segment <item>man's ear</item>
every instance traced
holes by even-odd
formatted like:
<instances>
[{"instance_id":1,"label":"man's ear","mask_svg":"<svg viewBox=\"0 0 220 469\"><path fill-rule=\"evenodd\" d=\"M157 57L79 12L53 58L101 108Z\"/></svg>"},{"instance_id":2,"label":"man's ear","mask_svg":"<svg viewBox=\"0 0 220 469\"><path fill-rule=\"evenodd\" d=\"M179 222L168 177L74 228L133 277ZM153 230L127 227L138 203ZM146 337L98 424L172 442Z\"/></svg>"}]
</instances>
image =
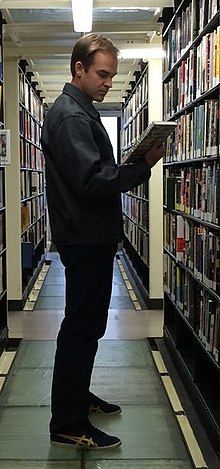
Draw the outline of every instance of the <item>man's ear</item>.
<instances>
[{"instance_id":1,"label":"man's ear","mask_svg":"<svg viewBox=\"0 0 220 469\"><path fill-rule=\"evenodd\" d=\"M75 65L75 75L79 77L81 77L84 71L84 69L83 65L81 61L77 61Z\"/></svg>"}]
</instances>

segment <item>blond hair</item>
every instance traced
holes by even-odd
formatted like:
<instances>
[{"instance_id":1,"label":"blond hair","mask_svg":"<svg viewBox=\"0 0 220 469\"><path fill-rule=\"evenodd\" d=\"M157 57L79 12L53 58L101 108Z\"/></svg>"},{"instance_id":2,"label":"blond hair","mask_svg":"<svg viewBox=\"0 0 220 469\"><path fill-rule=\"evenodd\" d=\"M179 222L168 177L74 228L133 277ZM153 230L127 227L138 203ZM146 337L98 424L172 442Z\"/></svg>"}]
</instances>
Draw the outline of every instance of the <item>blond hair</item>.
<instances>
[{"instance_id":1,"label":"blond hair","mask_svg":"<svg viewBox=\"0 0 220 469\"><path fill-rule=\"evenodd\" d=\"M81 37L75 44L72 52L70 66L71 71L73 78L75 75L75 65L79 60L85 68L86 72L93 62L96 52L101 51L111 54L117 58L118 54L118 50L109 39L102 35L94 33L90 33Z\"/></svg>"}]
</instances>

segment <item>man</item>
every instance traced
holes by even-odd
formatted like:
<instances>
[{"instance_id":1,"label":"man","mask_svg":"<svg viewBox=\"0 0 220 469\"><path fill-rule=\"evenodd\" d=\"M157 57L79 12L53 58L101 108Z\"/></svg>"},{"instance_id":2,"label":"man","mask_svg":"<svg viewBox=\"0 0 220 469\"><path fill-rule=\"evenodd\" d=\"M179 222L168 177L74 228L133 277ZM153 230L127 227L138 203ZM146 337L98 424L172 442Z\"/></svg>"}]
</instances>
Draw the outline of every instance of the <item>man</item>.
<instances>
[{"instance_id":1,"label":"man","mask_svg":"<svg viewBox=\"0 0 220 469\"><path fill-rule=\"evenodd\" d=\"M72 82L65 85L62 93L48 112L44 124L42 134L42 146L46 163L46 182L48 205L53 239L65 268L66 284L66 299L65 316L58 335L52 389L52 418L50 424L51 442L89 449L114 448L121 444L121 439L109 435L92 426L87 415L92 411L110 415L120 413L122 407L104 401L89 391L91 375L99 338L103 336L105 332L112 285L113 262L118 242L122 240L123 230L121 202L121 194L142 183L150 177L150 168L163 156L163 148L152 148L145 157L131 165L118 166L115 162L110 141L92 101L102 102L112 85L112 78L117 74L117 50L109 40L99 34L88 34L79 39L74 46L71 59Z\"/></svg>"}]
</instances>

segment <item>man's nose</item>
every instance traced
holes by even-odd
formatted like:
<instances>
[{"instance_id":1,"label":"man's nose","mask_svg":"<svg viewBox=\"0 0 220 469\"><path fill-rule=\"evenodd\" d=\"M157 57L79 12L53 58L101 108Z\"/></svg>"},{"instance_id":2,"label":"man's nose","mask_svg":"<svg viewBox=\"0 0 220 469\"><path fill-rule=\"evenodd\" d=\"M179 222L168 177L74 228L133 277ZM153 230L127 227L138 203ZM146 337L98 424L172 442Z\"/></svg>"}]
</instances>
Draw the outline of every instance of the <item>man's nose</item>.
<instances>
[{"instance_id":1,"label":"man's nose","mask_svg":"<svg viewBox=\"0 0 220 469\"><path fill-rule=\"evenodd\" d=\"M105 81L105 85L109 88L112 88L113 84L112 86L112 77L108 77Z\"/></svg>"}]
</instances>

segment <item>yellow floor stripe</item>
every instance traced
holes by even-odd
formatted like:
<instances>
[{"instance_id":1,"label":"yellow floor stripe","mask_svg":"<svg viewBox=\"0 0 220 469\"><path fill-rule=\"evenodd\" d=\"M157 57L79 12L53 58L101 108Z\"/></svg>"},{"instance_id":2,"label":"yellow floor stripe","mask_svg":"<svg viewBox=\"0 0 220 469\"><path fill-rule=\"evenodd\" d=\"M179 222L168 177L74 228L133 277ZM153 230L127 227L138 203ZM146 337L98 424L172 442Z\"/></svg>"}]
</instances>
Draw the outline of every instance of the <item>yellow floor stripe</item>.
<instances>
[{"instance_id":1,"label":"yellow floor stripe","mask_svg":"<svg viewBox=\"0 0 220 469\"><path fill-rule=\"evenodd\" d=\"M141 310L142 309L140 303L137 301L133 301L133 304L136 310Z\"/></svg>"},{"instance_id":2,"label":"yellow floor stripe","mask_svg":"<svg viewBox=\"0 0 220 469\"><path fill-rule=\"evenodd\" d=\"M33 311L35 306L35 302L33 302L27 301L24 307L24 311Z\"/></svg>"},{"instance_id":3,"label":"yellow floor stripe","mask_svg":"<svg viewBox=\"0 0 220 469\"><path fill-rule=\"evenodd\" d=\"M23 309L25 311L33 311L38 297L44 281L50 266L51 265L45 264L44 264L40 272L30 293Z\"/></svg>"},{"instance_id":4,"label":"yellow floor stripe","mask_svg":"<svg viewBox=\"0 0 220 469\"><path fill-rule=\"evenodd\" d=\"M37 290L33 288L31 291L29 296L28 299L31 302L36 302L37 299L39 295L40 291L39 289Z\"/></svg>"},{"instance_id":5,"label":"yellow floor stripe","mask_svg":"<svg viewBox=\"0 0 220 469\"><path fill-rule=\"evenodd\" d=\"M128 280L127 274L124 272L122 272L122 277L126 280Z\"/></svg>"},{"instance_id":6,"label":"yellow floor stripe","mask_svg":"<svg viewBox=\"0 0 220 469\"><path fill-rule=\"evenodd\" d=\"M42 287L43 283L42 279L41 281L37 279L37 280L34 285L34 289L36 290L40 290Z\"/></svg>"},{"instance_id":7,"label":"yellow floor stripe","mask_svg":"<svg viewBox=\"0 0 220 469\"><path fill-rule=\"evenodd\" d=\"M159 372L160 373L167 373L167 370L161 355L159 351L152 351L152 354L156 365Z\"/></svg>"},{"instance_id":8,"label":"yellow floor stripe","mask_svg":"<svg viewBox=\"0 0 220 469\"><path fill-rule=\"evenodd\" d=\"M131 284L127 276L126 271L121 261L122 260L117 260L119 267L119 269L123 278L129 294L134 306L135 310L139 310L138 311L142 309L140 304L135 293Z\"/></svg>"},{"instance_id":9,"label":"yellow floor stripe","mask_svg":"<svg viewBox=\"0 0 220 469\"><path fill-rule=\"evenodd\" d=\"M133 290L129 290L129 294L132 300L133 301L137 301L137 298L135 292Z\"/></svg>"},{"instance_id":10,"label":"yellow floor stripe","mask_svg":"<svg viewBox=\"0 0 220 469\"><path fill-rule=\"evenodd\" d=\"M1 392L5 379L5 377L0 377L0 392Z\"/></svg>"},{"instance_id":11,"label":"yellow floor stripe","mask_svg":"<svg viewBox=\"0 0 220 469\"><path fill-rule=\"evenodd\" d=\"M133 288L130 282L128 281L130 280L125 280L125 283L128 290L133 290Z\"/></svg>"},{"instance_id":12,"label":"yellow floor stripe","mask_svg":"<svg viewBox=\"0 0 220 469\"><path fill-rule=\"evenodd\" d=\"M168 373L165 364L159 351L152 351L152 355L164 386L165 388L172 407L178 421L184 438L195 467L197 469L203 469L208 468L194 434L192 429L186 416L183 408L177 393L170 376L163 376L164 373ZM129 281L124 268L121 268L122 263L118 259L119 268L121 272L130 296L133 302L133 304L136 310L141 310L141 307L138 301L135 293ZM178 415L179 412L185 415Z\"/></svg>"},{"instance_id":13,"label":"yellow floor stripe","mask_svg":"<svg viewBox=\"0 0 220 469\"><path fill-rule=\"evenodd\" d=\"M16 354L16 352L12 352L4 351L1 356L0 359L0 374L4 374L4 375L8 374L10 368Z\"/></svg>"},{"instance_id":14,"label":"yellow floor stripe","mask_svg":"<svg viewBox=\"0 0 220 469\"><path fill-rule=\"evenodd\" d=\"M43 272L41 271L38 278L40 280L44 280L46 275L46 272Z\"/></svg>"},{"instance_id":15,"label":"yellow floor stripe","mask_svg":"<svg viewBox=\"0 0 220 469\"><path fill-rule=\"evenodd\" d=\"M125 272L125 270L123 264L122 264L118 266L120 267L119 268L120 272Z\"/></svg>"},{"instance_id":16,"label":"yellow floor stripe","mask_svg":"<svg viewBox=\"0 0 220 469\"><path fill-rule=\"evenodd\" d=\"M182 406L176 391L172 381L170 377L168 376L161 376L161 378L162 380L171 404L173 408L174 412L184 412L184 410Z\"/></svg>"},{"instance_id":17,"label":"yellow floor stripe","mask_svg":"<svg viewBox=\"0 0 220 469\"><path fill-rule=\"evenodd\" d=\"M177 418L184 437L196 469L202 468L206 468L208 467L205 461L202 453L198 444L191 426L186 416L184 415L177 415Z\"/></svg>"},{"instance_id":18,"label":"yellow floor stripe","mask_svg":"<svg viewBox=\"0 0 220 469\"><path fill-rule=\"evenodd\" d=\"M196 469L209 469L205 461L201 450L195 436L191 426L186 416L183 408L173 383L170 376L163 376L163 373L167 373L167 370L165 364L159 351L152 351L152 355L154 359L155 363L160 374L161 379L166 390L167 395L169 399L180 427L183 436L194 465ZM177 415L181 413L183 415Z\"/></svg>"}]
</instances>

